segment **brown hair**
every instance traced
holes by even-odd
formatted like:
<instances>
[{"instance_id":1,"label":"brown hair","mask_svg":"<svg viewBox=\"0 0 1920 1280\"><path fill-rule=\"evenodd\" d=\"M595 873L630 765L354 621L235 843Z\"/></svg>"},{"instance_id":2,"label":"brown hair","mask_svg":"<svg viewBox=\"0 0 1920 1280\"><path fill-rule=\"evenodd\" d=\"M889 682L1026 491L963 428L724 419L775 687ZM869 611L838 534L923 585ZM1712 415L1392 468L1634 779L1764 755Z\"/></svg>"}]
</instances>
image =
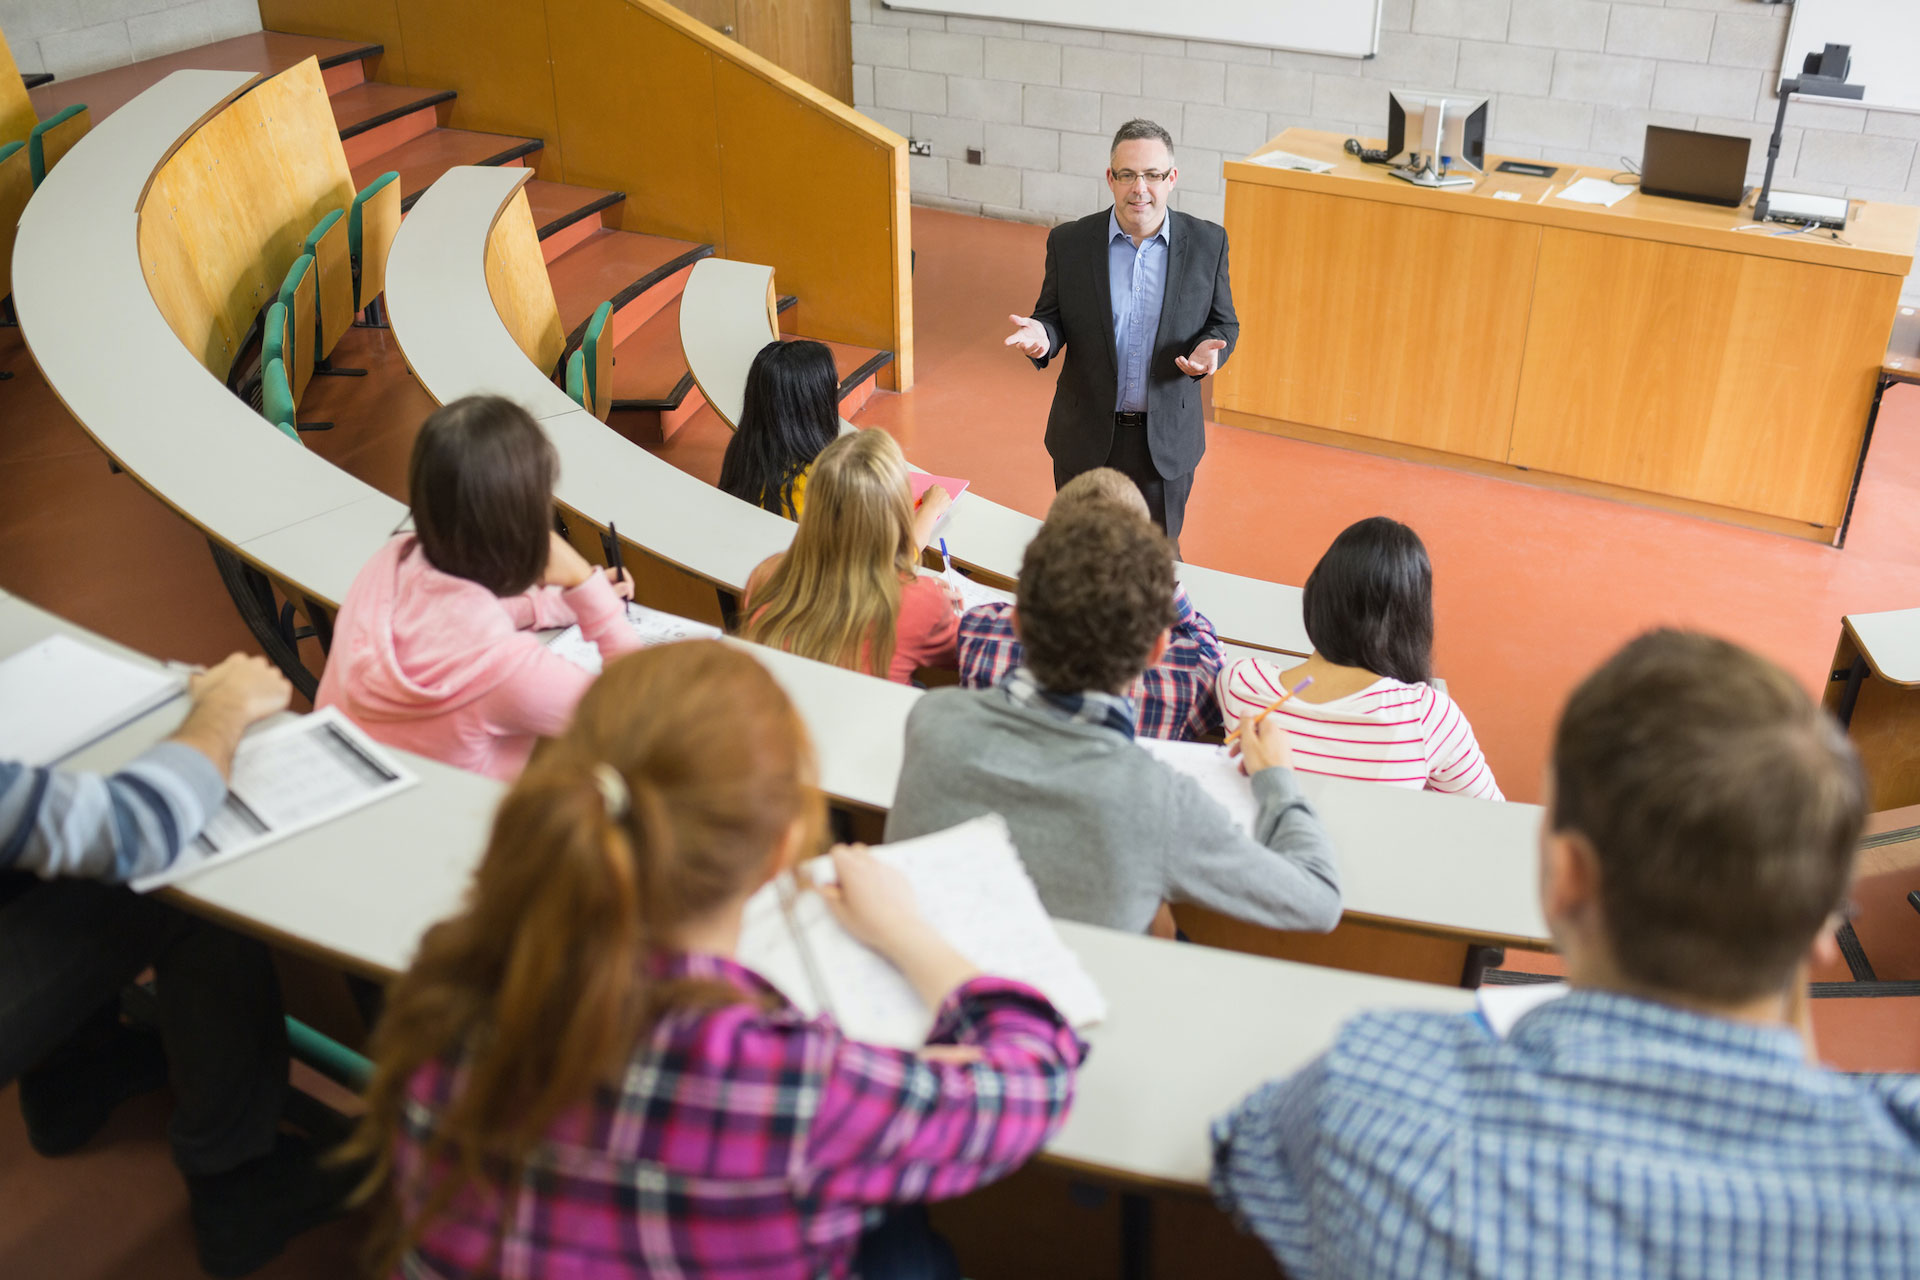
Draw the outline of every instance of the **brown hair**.
<instances>
[{"instance_id":1,"label":"brown hair","mask_svg":"<svg viewBox=\"0 0 1920 1280\"><path fill-rule=\"evenodd\" d=\"M487 848L460 914L428 930L410 969L392 986L371 1047L375 1065L365 1116L348 1151L377 1162L368 1189L393 1176L392 1154L410 1081L423 1065L451 1054L464 1054L463 1087L437 1119L420 1168L449 1171L432 1188L407 1188L406 1202L425 1207L405 1223L391 1196L375 1274L387 1275L432 1219L470 1185L503 1192L518 1185L525 1162L560 1112L615 1081L657 1019L668 1011L744 999L731 986L647 981L648 961L672 944L678 927L723 907L770 875L772 852L796 819L806 824L801 855L817 845L824 815L805 729L783 690L752 656L717 642L688 642L646 649L612 662L583 698L567 733L543 745L499 807ZM615 770L631 798L624 807L606 798L596 767Z\"/></svg>"},{"instance_id":2,"label":"brown hair","mask_svg":"<svg viewBox=\"0 0 1920 1280\"><path fill-rule=\"evenodd\" d=\"M903 583L913 576L917 559L907 465L898 444L883 429L853 431L828 445L813 464L793 544L744 603L742 637L813 659L886 677L894 651Z\"/></svg>"},{"instance_id":3,"label":"brown hair","mask_svg":"<svg viewBox=\"0 0 1920 1280\"><path fill-rule=\"evenodd\" d=\"M1026 664L1042 687L1059 692L1124 692L1146 667L1156 637L1173 623L1175 581L1170 543L1152 525L1104 503L1049 517L1025 551L1017 585L1016 619Z\"/></svg>"},{"instance_id":4,"label":"brown hair","mask_svg":"<svg viewBox=\"0 0 1920 1280\"><path fill-rule=\"evenodd\" d=\"M1088 504L1099 502L1109 503L1133 512L1143 519L1151 519L1150 510L1137 484L1122 472L1110 467L1098 467L1078 474L1058 490L1048 509L1048 518L1082 508Z\"/></svg>"},{"instance_id":5,"label":"brown hair","mask_svg":"<svg viewBox=\"0 0 1920 1280\"><path fill-rule=\"evenodd\" d=\"M1615 962L1624 974L1649 987L1718 1003L1751 999L1783 988L1823 923L1838 909L1846 891L1865 810L1865 784L1855 753L1839 728L1780 667L1729 642L1699 634L1661 629L1634 640L1578 686L1561 717L1554 742L1552 829L1584 835L1598 856L1602 908Z\"/></svg>"},{"instance_id":6,"label":"brown hair","mask_svg":"<svg viewBox=\"0 0 1920 1280\"><path fill-rule=\"evenodd\" d=\"M1171 158L1174 154L1173 138L1166 129L1155 122L1135 117L1125 122L1117 129L1110 146L1110 157L1123 142L1137 140L1158 140L1165 146Z\"/></svg>"},{"instance_id":7,"label":"brown hair","mask_svg":"<svg viewBox=\"0 0 1920 1280\"><path fill-rule=\"evenodd\" d=\"M498 396L469 396L446 405L428 417L416 437L409 465L409 502L419 550L440 571L479 583L500 596L516 595L537 583L545 572L553 526L553 490L558 466L555 451L537 423L516 403Z\"/></svg>"}]
</instances>

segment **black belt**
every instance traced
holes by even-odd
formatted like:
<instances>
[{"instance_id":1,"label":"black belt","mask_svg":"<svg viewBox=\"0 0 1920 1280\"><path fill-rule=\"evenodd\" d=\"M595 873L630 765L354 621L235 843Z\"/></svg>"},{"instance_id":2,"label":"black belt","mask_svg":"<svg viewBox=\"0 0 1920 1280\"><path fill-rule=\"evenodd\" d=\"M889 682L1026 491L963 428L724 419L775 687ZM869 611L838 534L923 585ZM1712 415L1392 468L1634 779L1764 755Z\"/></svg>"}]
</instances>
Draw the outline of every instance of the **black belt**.
<instances>
[{"instance_id":1,"label":"black belt","mask_svg":"<svg viewBox=\"0 0 1920 1280\"><path fill-rule=\"evenodd\" d=\"M1147 414L1143 412L1115 412L1114 421L1117 426L1132 427L1144 427L1147 422Z\"/></svg>"}]
</instances>

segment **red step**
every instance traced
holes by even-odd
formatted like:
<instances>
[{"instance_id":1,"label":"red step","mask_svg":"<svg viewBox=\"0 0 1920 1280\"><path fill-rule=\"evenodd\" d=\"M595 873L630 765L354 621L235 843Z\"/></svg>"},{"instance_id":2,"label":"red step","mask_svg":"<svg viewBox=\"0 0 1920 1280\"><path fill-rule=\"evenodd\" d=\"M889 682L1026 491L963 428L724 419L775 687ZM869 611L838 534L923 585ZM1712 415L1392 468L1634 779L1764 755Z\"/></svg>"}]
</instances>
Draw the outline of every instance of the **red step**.
<instances>
[{"instance_id":1,"label":"red step","mask_svg":"<svg viewBox=\"0 0 1920 1280\"><path fill-rule=\"evenodd\" d=\"M710 245L605 228L589 231L576 246L552 259L549 269L562 324L572 345L579 341L583 327L600 303L612 301L616 309L610 325L616 347L657 313L669 298L676 296L694 262L712 253Z\"/></svg>"},{"instance_id":2,"label":"red step","mask_svg":"<svg viewBox=\"0 0 1920 1280\"><path fill-rule=\"evenodd\" d=\"M379 57L383 46L366 42L262 31L144 60L137 63L71 79L59 79L31 91L35 111L43 119L74 103L85 103L95 124L177 69L197 69L251 71L270 76L317 55L329 93L337 93L365 78L364 60Z\"/></svg>"},{"instance_id":3,"label":"red step","mask_svg":"<svg viewBox=\"0 0 1920 1280\"><path fill-rule=\"evenodd\" d=\"M618 205L625 197L621 192L536 180L528 181L525 188L536 230L541 240L544 257L549 264L604 227L604 218L593 216Z\"/></svg>"},{"instance_id":4,"label":"red step","mask_svg":"<svg viewBox=\"0 0 1920 1280\"><path fill-rule=\"evenodd\" d=\"M331 95L330 102L350 167L443 125L442 106L456 97L452 90L435 90L365 81Z\"/></svg>"},{"instance_id":5,"label":"red step","mask_svg":"<svg viewBox=\"0 0 1920 1280\"><path fill-rule=\"evenodd\" d=\"M657 443L668 439L707 404L687 369L680 337L680 293L677 289L649 319L616 344L613 353L613 423L626 434L645 443Z\"/></svg>"},{"instance_id":6,"label":"red step","mask_svg":"<svg viewBox=\"0 0 1920 1280\"><path fill-rule=\"evenodd\" d=\"M351 165L355 188L360 188L387 170L399 171L403 195L403 208L410 207L435 180L452 167L464 165L517 165L544 145L539 140L454 129L436 128Z\"/></svg>"}]
</instances>

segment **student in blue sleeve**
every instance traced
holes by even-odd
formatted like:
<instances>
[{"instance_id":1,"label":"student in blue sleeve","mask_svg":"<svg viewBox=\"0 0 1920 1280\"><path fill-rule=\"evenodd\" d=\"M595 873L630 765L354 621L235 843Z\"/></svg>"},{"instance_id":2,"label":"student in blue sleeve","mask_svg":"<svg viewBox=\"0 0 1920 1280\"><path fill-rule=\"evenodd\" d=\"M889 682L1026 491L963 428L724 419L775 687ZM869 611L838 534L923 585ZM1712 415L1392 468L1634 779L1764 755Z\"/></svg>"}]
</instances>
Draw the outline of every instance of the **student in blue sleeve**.
<instances>
[{"instance_id":1,"label":"student in blue sleeve","mask_svg":"<svg viewBox=\"0 0 1920 1280\"><path fill-rule=\"evenodd\" d=\"M1777 665L1709 636L1661 630L1635 640L1575 690L1556 730L1541 842L1540 900L1568 974L1568 994L1526 1012L1500 1040L1478 1016L1375 1012L1351 1021L1325 1055L1291 1079L1266 1085L1215 1126L1214 1192L1296 1277L1646 1277L1695 1278L1913 1277L1920 1268L1920 1077L1843 1076L1816 1064L1806 1012L1809 958L1829 952L1863 822L1866 787L1844 733Z\"/></svg>"},{"instance_id":2,"label":"student in blue sleeve","mask_svg":"<svg viewBox=\"0 0 1920 1280\"><path fill-rule=\"evenodd\" d=\"M171 1081L177 1098L168 1136L189 1187L191 1216L202 1265L214 1276L236 1276L265 1265L293 1235L329 1215L351 1178L318 1171L312 1146L278 1133L288 1074L288 1053L278 985L265 947L126 889L123 882L167 867L222 803L234 751L247 726L288 706L291 688L263 659L236 654L191 681L192 707L178 732L108 778L0 761L0 1088L16 1080L30 1142L43 1156L63 1155L87 1144L121 1101ZM125 1026L118 1019L119 990L151 966L160 1009L159 1036Z\"/></svg>"}]
</instances>

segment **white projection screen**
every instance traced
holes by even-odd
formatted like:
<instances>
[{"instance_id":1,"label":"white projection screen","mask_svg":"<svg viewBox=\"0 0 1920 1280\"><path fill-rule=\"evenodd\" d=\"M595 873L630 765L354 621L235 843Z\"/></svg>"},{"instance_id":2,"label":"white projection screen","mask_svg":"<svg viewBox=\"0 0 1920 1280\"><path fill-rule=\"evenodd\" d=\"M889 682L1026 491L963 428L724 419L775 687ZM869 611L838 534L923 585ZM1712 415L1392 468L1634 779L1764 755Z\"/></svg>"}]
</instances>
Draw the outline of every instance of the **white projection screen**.
<instances>
[{"instance_id":1,"label":"white projection screen","mask_svg":"<svg viewBox=\"0 0 1920 1280\"><path fill-rule=\"evenodd\" d=\"M1165 0L882 0L891 9L1006 20L1294 50L1364 58L1377 53L1381 0L1203 0L1196 4L1169 3Z\"/></svg>"}]
</instances>

